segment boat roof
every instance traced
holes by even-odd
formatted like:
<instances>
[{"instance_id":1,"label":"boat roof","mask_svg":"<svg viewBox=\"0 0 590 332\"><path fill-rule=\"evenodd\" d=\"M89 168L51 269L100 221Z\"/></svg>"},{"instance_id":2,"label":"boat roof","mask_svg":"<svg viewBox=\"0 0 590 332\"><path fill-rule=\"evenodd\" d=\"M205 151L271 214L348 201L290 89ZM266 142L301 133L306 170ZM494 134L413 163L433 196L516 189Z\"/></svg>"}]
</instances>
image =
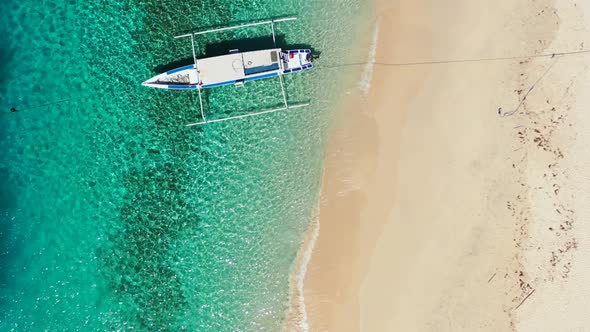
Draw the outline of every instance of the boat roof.
<instances>
[{"instance_id":1,"label":"boat roof","mask_svg":"<svg viewBox=\"0 0 590 332\"><path fill-rule=\"evenodd\" d=\"M204 85L235 81L243 79L249 75L278 70L280 69L280 48L269 49L256 51L229 54L220 56L198 59L197 65L201 82Z\"/></svg>"}]
</instances>

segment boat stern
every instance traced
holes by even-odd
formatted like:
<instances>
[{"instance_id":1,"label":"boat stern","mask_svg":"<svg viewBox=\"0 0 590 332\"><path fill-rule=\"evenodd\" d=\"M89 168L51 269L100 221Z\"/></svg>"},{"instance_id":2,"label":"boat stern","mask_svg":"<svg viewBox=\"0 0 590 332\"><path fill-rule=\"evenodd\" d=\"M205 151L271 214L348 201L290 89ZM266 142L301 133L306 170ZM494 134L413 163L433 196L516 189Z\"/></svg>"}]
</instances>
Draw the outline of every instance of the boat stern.
<instances>
[{"instance_id":1,"label":"boat stern","mask_svg":"<svg viewBox=\"0 0 590 332\"><path fill-rule=\"evenodd\" d=\"M295 49L293 50L288 50L282 53L283 65L283 73L286 74L294 72L308 70L314 67L312 63L314 59L310 49Z\"/></svg>"}]
</instances>

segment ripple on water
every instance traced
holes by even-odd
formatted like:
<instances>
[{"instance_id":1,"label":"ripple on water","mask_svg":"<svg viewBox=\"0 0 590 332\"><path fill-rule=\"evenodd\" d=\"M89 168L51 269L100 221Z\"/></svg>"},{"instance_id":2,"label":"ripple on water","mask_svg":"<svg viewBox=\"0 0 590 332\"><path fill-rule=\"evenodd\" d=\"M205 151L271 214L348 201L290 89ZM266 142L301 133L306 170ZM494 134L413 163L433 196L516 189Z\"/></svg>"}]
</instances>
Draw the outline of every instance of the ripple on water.
<instances>
[{"instance_id":1,"label":"ripple on water","mask_svg":"<svg viewBox=\"0 0 590 332\"><path fill-rule=\"evenodd\" d=\"M0 221L0 329L96 330L130 328L153 329L276 330L281 324L288 301L289 273L318 196L322 166L322 149L338 87L356 74L353 68L328 66L357 62L367 53L350 49L351 18L368 11L359 0L318 2L302 1L138 1L132 0L75 2L58 0L39 1L3 1L0 64L6 73L0 83L2 111L16 106L18 113L0 113ZM183 124L199 119L195 95L189 92L154 91L138 84L169 63L191 57L190 42L172 38L173 34L195 28L278 17L297 14L301 20L276 26L280 42L291 45L310 45L322 53L316 70L284 78L290 102L314 101L313 107L246 120L187 129ZM243 89L223 88L204 92L205 107L211 118L279 105L283 99L277 80L248 83ZM236 40L258 38L256 43L268 38L268 26L198 38L198 54L205 54Z\"/></svg>"}]
</instances>

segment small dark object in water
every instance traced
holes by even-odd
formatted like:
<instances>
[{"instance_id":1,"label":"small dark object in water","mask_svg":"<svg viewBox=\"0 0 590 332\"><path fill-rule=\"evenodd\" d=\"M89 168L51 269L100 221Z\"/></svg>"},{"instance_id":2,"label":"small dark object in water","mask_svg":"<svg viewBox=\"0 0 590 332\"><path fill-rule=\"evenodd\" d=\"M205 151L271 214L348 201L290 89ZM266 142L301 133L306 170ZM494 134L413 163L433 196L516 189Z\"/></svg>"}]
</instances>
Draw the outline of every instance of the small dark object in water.
<instances>
[{"instance_id":1,"label":"small dark object in water","mask_svg":"<svg viewBox=\"0 0 590 332\"><path fill-rule=\"evenodd\" d=\"M9 110L13 113L17 112L17 109L13 107Z\"/></svg>"},{"instance_id":2,"label":"small dark object in water","mask_svg":"<svg viewBox=\"0 0 590 332\"><path fill-rule=\"evenodd\" d=\"M313 62L314 58L315 57L311 54L307 54L306 59L307 61L312 62Z\"/></svg>"}]
</instances>

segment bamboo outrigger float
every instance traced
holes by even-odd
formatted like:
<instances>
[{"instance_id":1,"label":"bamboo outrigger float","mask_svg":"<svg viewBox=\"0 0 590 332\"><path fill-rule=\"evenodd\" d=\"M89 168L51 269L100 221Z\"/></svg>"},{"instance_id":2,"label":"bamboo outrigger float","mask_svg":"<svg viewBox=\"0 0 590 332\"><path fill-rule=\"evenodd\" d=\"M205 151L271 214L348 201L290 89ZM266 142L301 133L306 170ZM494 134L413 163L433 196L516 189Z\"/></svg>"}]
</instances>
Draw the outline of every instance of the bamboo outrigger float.
<instances>
[{"instance_id":1,"label":"bamboo outrigger float","mask_svg":"<svg viewBox=\"0 0 590 332\"><path fill-rule=\"evenodd\" d=\"M190 37L191 41L194 63L159 74L142 83L144 86L172 90L197 90L198 92L202 121L188 124L186 126L192 126L225 121L270 113L307 106L310 104L288 104L282 75L313 69L313 57L310 49L296 49L284 51L276 46L276 39L274 27L274 23L296 20L296 17L291 17L254 23L208 30L180 35L173 38L181 38ZM269 78L278 76L283 96L284 107L213 120L207 120L204 113L201 90L211 88L228 85L240 86L250 81ZM229 54L213 57L197 59L195 48L195 36L210 33L249 27L270 24L274 48L248 52L241 52L232 49Z\"/></svg>"}]
</instances>

